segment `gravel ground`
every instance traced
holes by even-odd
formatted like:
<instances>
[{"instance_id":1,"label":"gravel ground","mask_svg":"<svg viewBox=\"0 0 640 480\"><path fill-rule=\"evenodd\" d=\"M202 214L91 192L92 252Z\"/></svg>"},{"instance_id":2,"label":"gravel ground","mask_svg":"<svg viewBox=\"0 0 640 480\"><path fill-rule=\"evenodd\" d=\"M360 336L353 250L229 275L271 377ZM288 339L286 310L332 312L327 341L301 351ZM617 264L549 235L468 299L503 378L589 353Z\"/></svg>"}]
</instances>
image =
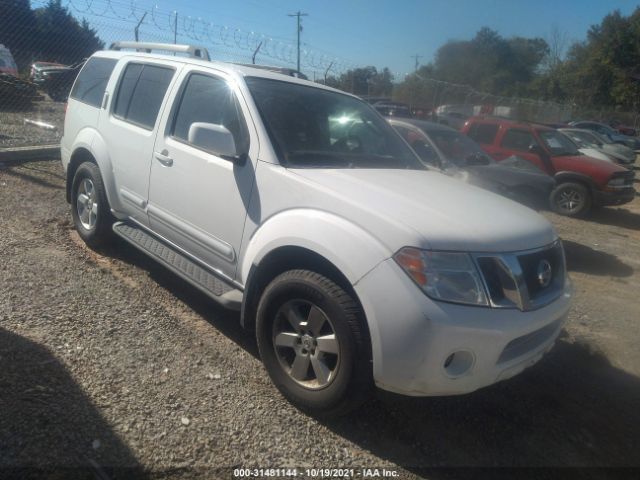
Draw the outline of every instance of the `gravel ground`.
<instances>
[{"instance_id":1,"label":"gravel ground","mask_svg":"<svg viewBox=\"0 0 640 480\"><path fill-rule=\"evenodd\" d=\"M402 478L457 478L475 470L448 470L453 467L581 467L580 478L617 478L638 475L640 438L640 322L640 197L626 207L601 209L588 221L568 219L545 213L565 240L569 267L577 292L568 324L555 348L539 364L513 379L462 397L411 399L381 394L349 417L322 422L301 413L281 398L260 364L254 339L238 327L238 315L224 310L179 279L121 242L99 253L87 249L73 232L65 199L63 170L57 161L0 167L0 470L21 477L49 472L49 478L129 478L144 471L147 478L229 478L233 467L385 468L397 471ZM523 471L500 470L506 477L523 475Z\"/></svg>"},{"instance_id":2,"label":"gravel ground","mask_svg":"<svg viewBox=\"0 0 640 480\"><path fill-rule=\"evenodd\" d=\"M28 108L10 111L0 110L0 148L56 144L60 142L64 125L65 103L47 100L35 102ZM55 126L55 130L49 130L24 123L26 119L42 122Z\"/></svg>"}]
</instances>

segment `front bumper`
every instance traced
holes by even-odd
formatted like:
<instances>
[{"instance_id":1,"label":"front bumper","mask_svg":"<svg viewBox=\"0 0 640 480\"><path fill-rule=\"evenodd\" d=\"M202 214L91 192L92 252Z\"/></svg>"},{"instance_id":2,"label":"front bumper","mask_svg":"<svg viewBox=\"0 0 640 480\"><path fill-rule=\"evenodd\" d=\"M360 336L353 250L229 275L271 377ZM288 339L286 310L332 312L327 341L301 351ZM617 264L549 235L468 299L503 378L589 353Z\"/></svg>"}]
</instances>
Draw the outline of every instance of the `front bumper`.
<instances>
[{"instance_id":1,"label":"front bumper","mask_svg":"<svg viewBox=\"0 0 640 480\"><path fill-rule=\"evenodd\" d=\"M382 389L410 396L431 396L465 394L511 377L537 362L553 345L566 320L571 298L571 289L568 279L561 297L538 310L523 312L517 309L507 309L466 306L434 301L425 296L393 260L389 259L379 265L359 281L354 287L364 308L372 339L373 369L375 384Z\"/></svg>"},{"instance_id":2,"label":"front bumper","mask_svg":"<svg viewBox=\"0 0 640 480\"><path fill-rule=\"evenodd\" d=\"M636 191L632 186L627 188L611 192L601 191L594 191L593 201L596 206L612 206L625 204L630 202L636 197Z\"/></svg>"}]
</instances>

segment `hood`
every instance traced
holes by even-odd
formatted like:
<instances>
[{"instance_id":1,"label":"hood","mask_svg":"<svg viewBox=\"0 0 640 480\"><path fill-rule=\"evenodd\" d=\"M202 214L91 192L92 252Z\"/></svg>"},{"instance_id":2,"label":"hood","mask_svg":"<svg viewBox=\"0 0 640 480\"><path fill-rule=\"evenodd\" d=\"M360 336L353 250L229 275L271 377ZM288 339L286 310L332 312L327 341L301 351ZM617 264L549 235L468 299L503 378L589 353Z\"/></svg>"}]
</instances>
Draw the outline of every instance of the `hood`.
<instances>
[{"instance_id":1,"label":"hood","mask_svg":"<svg viewBox=\"0 0 640 480\"><path fill-rule=\"evenodd\" d=\"M477 252L502 252L532 249L552 243L557 237L550 223L534 211L508 199L465 183L435 171L372 169L296 169L291 171L309 180L316 189L337 199L341 215L371 232L394 251L404 246L412 246L442 250ZM399 227L405 234L399 237L396 231Z\"/></svg>"},{"instance_id":2,"label":"hood","mask_svg":"<svg viewBox=\"0 0 640 480\"><path fill-rule=\"evenodd\" d=\"M636 158L636 153L630 148L624 145L618 144L603 144L602 150L609 155L611 155L617 159L624 161L625 163L634 162Z\"/></svg>"},{"instance_id":3,"label":"hood","mask_svg":"<svg viewBox=\"0 0 640 480\"><path fill-rule=\"evenodd\" d=\"M580 148L579 150L581 154L589 157L598 159L610 162L612 161L611 157L606 154L602 150L594 148Z\"/></svg>"},{"instance_id":4,"label":"hood","mask_svg":"<svg viewBox=\"0 0 640 480\"><path fill-rule=\"evenodd\" d=\"M609 176L617 172L625 172L628 170L612 162L598 159L583 155L575 156L556 156L552 157L553 164L557 172L564 171L574 171L591 176L595 174L600 177Z\"/></svg>"},{"instance_id":5,"label":"hood","mask_svg":"<svg viewBox=\"0 0 640 480\"><path fill-rule=\"evenodd\" d=\"M528 169L520 168L515 166L503 165L499 163L494 163L487 165L465 167L471 175L496 184L502 185L508 188L528 187L536 190L541 189L547 192L555 185L554 179L538 169Z\"/></svg>"}]
</instances>

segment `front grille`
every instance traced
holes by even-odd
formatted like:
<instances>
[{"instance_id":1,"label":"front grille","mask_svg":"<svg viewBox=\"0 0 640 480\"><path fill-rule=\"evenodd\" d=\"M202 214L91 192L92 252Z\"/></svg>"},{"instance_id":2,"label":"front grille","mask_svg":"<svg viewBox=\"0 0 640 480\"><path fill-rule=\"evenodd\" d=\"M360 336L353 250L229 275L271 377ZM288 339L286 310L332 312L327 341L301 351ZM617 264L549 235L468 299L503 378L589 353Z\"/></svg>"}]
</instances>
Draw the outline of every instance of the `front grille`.
<instances>
[{"instance_id":1,"label":"front grille","mask_svg":"<svg viewBox=\"0 0 640 480\"><path fill-rule=\"evenodd\" d=\"M518 308L522 310L533 310L541 307L556 299L563 291L566 271L564 254L561 243L558 241L546 247L530 251L496 255L478 254L474 256L477 265L482 275L485 286L493 307L498 308Z\"/></svg>"}]
</instances>

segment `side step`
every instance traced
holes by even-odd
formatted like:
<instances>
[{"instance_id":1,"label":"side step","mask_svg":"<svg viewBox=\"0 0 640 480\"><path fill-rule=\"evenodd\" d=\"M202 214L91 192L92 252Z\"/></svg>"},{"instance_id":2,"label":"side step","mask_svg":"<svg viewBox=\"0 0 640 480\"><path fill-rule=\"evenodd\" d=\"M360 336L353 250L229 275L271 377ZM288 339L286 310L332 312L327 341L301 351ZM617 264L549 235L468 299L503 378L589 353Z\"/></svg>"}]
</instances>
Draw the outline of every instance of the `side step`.
<instances>
[{"instance_id":1,"label":"side step","mask_svg":"<svg viewBox=\"0 0 640 480\"><path fill-rule=\"evenodd\" d=\"M187 257L179 251L135 225L123 222L116 222L113 226L113 231L122 238L160 263L177 275L181 277L226 308L240 311L243 293Z\"/></svg>"}]
</instances>

